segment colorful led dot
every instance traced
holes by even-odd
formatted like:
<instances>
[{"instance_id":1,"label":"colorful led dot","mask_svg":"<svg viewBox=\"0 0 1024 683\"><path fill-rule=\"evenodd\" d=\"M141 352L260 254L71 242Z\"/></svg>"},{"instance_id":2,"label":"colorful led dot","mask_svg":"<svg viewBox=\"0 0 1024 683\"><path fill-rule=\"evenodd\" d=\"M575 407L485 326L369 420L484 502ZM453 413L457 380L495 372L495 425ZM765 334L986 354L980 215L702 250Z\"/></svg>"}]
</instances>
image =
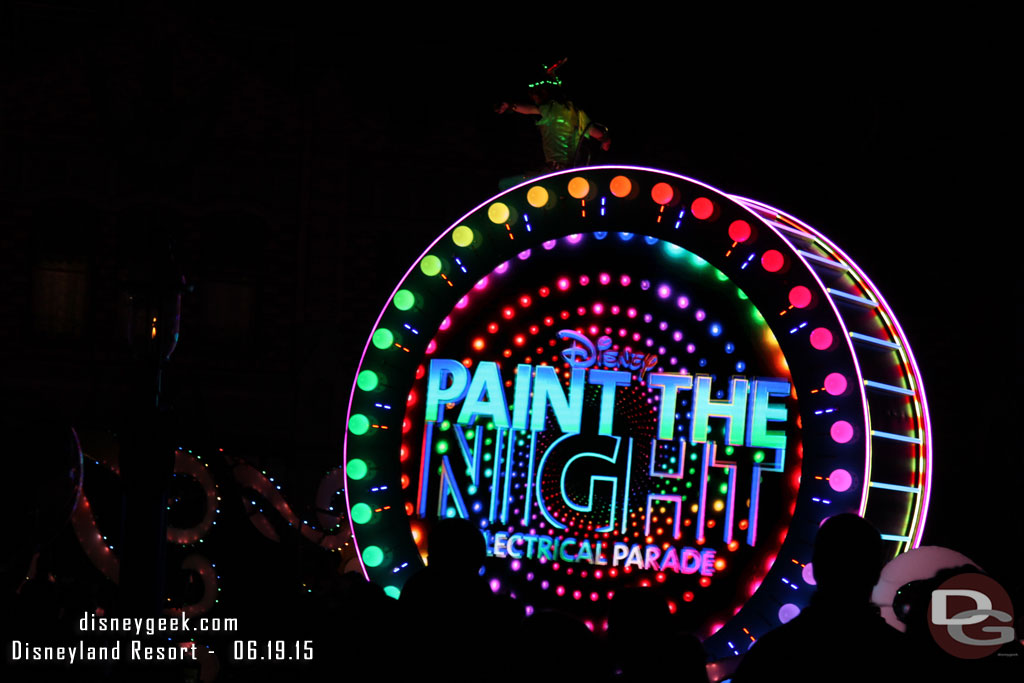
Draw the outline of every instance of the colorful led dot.
<instances>
[{"instance_id":1,"label":"colorful led dot","mask_svg":"<svg viewBox=\"0 0 1024 683\"><path fill-rule=\"evenodd\" d=\"M620 175L613 178L610 184L610 191L613 196L620 198L628 196L632 191L632 182L625 176Z\"/></svg>"},{"instance_id":2,"label":"colorful led dot","mask_svg":"<svg viewBox=\"0 0 1024 683\"><path fill-rule=\"evenodd\" d=\"M366 524L372 517L372 510L369 505L362 503L358 503L353 505L350 512L350 516L353 521L358 524Z\"/></svg>"},{"instance_id":3,"label":"colorful led dot","mask_svg":"<svg viewBox=\"0 0 1024 683\"><path fill-rule=\"evenodd\" d=\"M783 624L787 623L800 614L801 609L796 605L791 603L786 603L779 608L778 613L778 618Z\"/></svg>"},{"instance_id":4,"label":"colorful led dot","mask_svg":"<svg viewBox=\"0 0 1024 683\"><path fill-rule=\"evenodd\" d=\"M826 376L824 383L824 387L827 393L833 396L838 396L847 390L848 383L846 377L840 373L834 372Z\"/></svg>"},{"instance_id":5,"label":"colorful led dot","mask_svg":"<svg viewBox=\"0 0 1024 683\"><path fill-rule=\"evenodd\" d=\"M490 221L496 224L503 224L509 221L510 213L509 207L501 202L496 202L489 207L488 206L487 214Z\"/></svg>"},{"instance_id":6,"label":"colorful led dot","mask_svg":"<svg viewBox=\"0 0 1024 683\"><path fill-rule=\"evenodd\" d=\"M362 558L365 565L369 567L377 567L384 561L384 553L378 546L370 545L363 549Z\"/></svg>"},{"instance_id":7,"label":"colorful led dot","mask_svg":"<svg viewBox=\"0 0 1024 683\"><path fill-rule=\"evenodd\" d=\"M651 197L656 204L662 205L666 205L670 203L674 196L674 189L668 183L660 182L653 186L651 193Z\"/></svg>"},{"instance_id":8,"label":"colorful led dot","mask_svg":"<svg viewBox=\"0 0 1024 683\"><path fill-rule=\"evenodd\" d=\"M406 289L400 289L395 295L393 300L395 307L402 311L409 311L415 304L415 295L410 291Z\"/></svg>"},{"instance_id":9,"label":"colorful led dot","mask_svg":"<svg viewBox=\"0 0 1024 683\"><path fill-rule=\"evenodd\" d=\"M542 208L548 204L550 197L548 191L543 187L539 185L535 185L528 190L527 195L527 201L533 208Z\"/></svg>"},{"instance_id":10,"label":"colorful led dot","mask_svg":"<svg viewBox=\"0 0 1024 683\"><path fill-rule=\"evenodd\" d=\"M833 335L829 329L820 327L813 330L810 335L810 342L813 348L820 350L825 350L831 347L833 342Z\"/></svg>"},{"instance_id":11,"label":"colorful led dot","mask_svg":"<svg viewBox=\"0 0 1024 683\"><path fill-rule=\"evenodd\" d=\"M401 591L398 587L391 585L384 587L384 592L387 596L397 600L400 596Z\"/></svg>"},{"instance_id":12,"label":"colorful led dot","mask_svg":"<svg viewBox=\"0 0 1024 683\"><path fill-rule=\"evenodd\" d=\"M789 301L795 308L802 309L810 305L812 298L811 291L806 287L802 285L799 285L792 288L789 293Z\"/></svg>"},{"instance_id":13,"label":"colorful led dot","mask_svg":"<svg viewBox=\"0 0 1024 683\"><path fill-rule=\"evenodd\" d=\"M472 229L463 225L455 228L452 233L452 239L455 244L460 247L467 247L471 245L474 239L474 234Z\"/></svg>"},{"instance_id":14,"label":"colorful led dot","mask_svg":"<svg viewBox=\"0 0 1024 683\"><path fill-rule=\"evenodd\" d=\"M421 272L430 277L435 276L441 272L442 263L438 257L433 255L427 255L421 260L420 265Z\"/></svg>"},{"instance_id":15,"label":"colorful led dot","mask_svg":"<svg viewBox=\"0 0 1024 683\"><path fill-rule=\"evenodd\" d=\"M802 569L801 575L806 584L812 585L816 585L816 581L813 574L813 568L812 563L808 562Z\"/></svg>"},{"instance_id":16,"label":"colorful led dot","mask_svg":"<svg viewBox=\"0 0 1024 683\"><path fill-rule=\"evenodd\" d=\"M351 416L348 423L349 429L353 434L358 435L364 434L368 431L370 423L367 417L358 413Z\"/></svg>"},{"instance_id":17,"label":"colorful led dot","mask_svg":"<svg viewBox=\"0 0 1024 683\"><path fill-rule=\"evenodd\" d=\"M847 443L853 438L854 432L852 425L849 422L842 420L834 422L830 429L830 435L835 442L843 444Z\"/></svg>"},{"instance_id":18,"label":"colorful led dot","mask_svg":"<svg viewBox=\"0 0 1024 683\"><path fill-rule=\"evenodd\" d=\"M368 472L368 468L365 462L361 459L356 458L348 461L346 468L346 472L349 478L355 480L360 480L364 478Z\"/></svg>"},{"instance_id":19,"label":"colorful led dot","mask_svg":"<svg viewBox=\"0 0 1024 683\"><path fill-rule=\"evenodd\" d=\"M836 469L829 475L828 480L830 487L837 492L844 492L848 490L852 484L852 476L846 469ZM852 427L851 434L852 436Z\"/></svg>"},{"instance_id":20,"label":"colorful led dot","mask_svg":"<svg viewBox=\"0 0 1024 683\"><path fill-rule=\"evenodd\" d=\"M362 370L357 377L357 386L364 391L371 391L377 387L379 383L379 379L376 373L371 370Z\"/></svg>"},{"instance_id":21,"label":"colorful led dot","mask_svg":"<svg viewBox=\"0 0 1024 683\"><path fill-rule=\"evenodd\" d=\"M730 225L728 229L728 236L734 241L740 243L747 241L751 235L751 229L749 223L743 220L735 220Z\"/></svg>"},{"instance_id":22,"label":"colorful led dot","mask_svg":"<svg viewBox=\"0 0 1024 683\"><path fill-rule=\"evenodd\" d=\"M761 260L762 267L769 272L779 272L783 267L785 262L782 254L777 250L772 249L768 250L762 255Z\"/></svg>"},{"instance_id":23,"label":"colorful led dot","mask_svg":"<svg viewBox=\"0 0 1024 683\"><path fill-rule=\"evenodd\" d=\"M576 176L569 181L568 186L568 191L571 196L576 199L584 199L590 194L590 187L589 183L584 177Z\"/></svg>"},{"instance_id":24,"label":"colorful led dot","mask_svg":"<svg viewBox=\"0 0 1024 683\"><path fill-rule=\"evenodd\" d=\"M394 342L394 337L390 330L386 328L379 328L373 333L372 342L375 347L382 350L390 348Z\"/></svg>"},{"instance_id":25,"label":"colorful led dot","mask_svg":"<svg viewBox=\"0 0 1024 683\"><path fill-rule=\"evenodd\" d=\"M691 211L695 218L702 220L706 220L712 216L715 208L714 204L710 199L703 197L699 197L691 203Z\"/></svg>"}]
</instances>

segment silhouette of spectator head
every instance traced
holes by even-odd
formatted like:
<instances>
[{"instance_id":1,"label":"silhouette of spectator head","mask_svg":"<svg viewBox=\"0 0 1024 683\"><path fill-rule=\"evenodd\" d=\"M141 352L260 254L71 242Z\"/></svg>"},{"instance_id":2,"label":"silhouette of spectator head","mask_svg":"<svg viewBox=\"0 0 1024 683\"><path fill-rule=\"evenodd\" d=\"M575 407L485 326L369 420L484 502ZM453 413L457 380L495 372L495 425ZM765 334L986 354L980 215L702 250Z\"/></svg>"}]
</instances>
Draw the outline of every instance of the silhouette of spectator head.
<instances>
[{"instance_id":1,"label":"silhouette of spectator head","mask_svg":"<svg viewBox=\"0 0 1024 683\"><path fill-rule=\"evenodd\" d=\"M475 526L467 520L459 518L447 518L440 521L428 535L428 564L433 569L448 573L477 573L483 564L486 557L486 548L483 536Z\"/></svg>"},{"instance_id":2,"label":"silhouette of spectator head","mask_svg":"<svg viewBox=\"0 0 1024 683\"><path fill-rule=\"evenodd\" d=\"M654 588L627 588L615 592L608 618L608 641L611 646L611 652L625 680L665 680L706 681L706 654L698 639L677 629L665 597ZM653 653L671 653L671 656L661 656Z\"/></svg>"},{"instance_id":3,"label":"silhouette of spectator head","mask_svg":"<svg viewBox=\"0 0 1024 683\"><path fill-rule=\"evenodd\" d=\"M820 593L857 602L868 602L873 587L878 580L883 563L881 538L879 532L866 520L854 514L846 513L829 518L820 528L816 537L812 560L814 577Z\"/></svg>"},{"instance_id":4,"label":"silhouette of spectator head","mask_svg":"<svg viewBox=\"0 0 1024 683\"><path fill-rule=\"evenodd\" d=\"M543 656L543 664L540 668L538 660L530 656L508 658L511 675L508 680L607 680L606 653L594 633L576 617L554 610L539 610L523 620L515 641L519 652L531 653L541 653L549 651L554 643L562 651L573 654L570 656Z\"/></svg>"},{"instance_id":5,"label":"silhouette of spectator head","mask_svg":"<svg viewBox=\"0 0 1024 683\"><path fill-rule=\"evenodd\" d=\"M964 573L984 573L974 565L966 564L955 567L940 569L933 577L909 582L900 587L893 598L893 609L898 619L906 625L908 634L924 641L931 641L928 622L928 612L933 592L949 579Z\"/></svg>"},{"instance_id":6,"label":"silhouette of spectator head","mask_svg":"<svg viewBox=\"0 0 1024 683\"><path fill-rule=\"evenodd\" d=\"M609 638L622 644L625 649L636 648L654 636L671 630L671 614L664 597L656 591L649 588L627 588L615 592L608 616L608 630Z\"/></svg>"}]
</instances>

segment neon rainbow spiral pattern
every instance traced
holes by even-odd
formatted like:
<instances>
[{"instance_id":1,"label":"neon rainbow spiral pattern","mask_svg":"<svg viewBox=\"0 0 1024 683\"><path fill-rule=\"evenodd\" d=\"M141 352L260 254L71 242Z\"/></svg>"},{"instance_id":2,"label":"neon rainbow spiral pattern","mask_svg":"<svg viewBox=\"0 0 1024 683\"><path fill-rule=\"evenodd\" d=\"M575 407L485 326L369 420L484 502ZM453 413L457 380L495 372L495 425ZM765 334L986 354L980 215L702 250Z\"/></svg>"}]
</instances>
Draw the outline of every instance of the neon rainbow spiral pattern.
<instances>
[{"instance_id":1,"label":"neon rainbow spiral pattern","mask_svg":"<svg viewBox=\"0 0 1024 683\"><path fill-rule=\"evenodd\" d=\"M932 460L927 405L916 364L895 317L864 273L826 237L796 219L759 202L727 195L689 178L635 166L576 169L534 179L482 203L439 236L396 287L368 339L352 391L345 448L346 493L356 546L367 575L397 597L405 580L423 565L426 531L438 516L468 517L490 536L514 533L573 537L577 545L643 544L665 553L644 566L508 556L490 558L485 569L493 589L514 594L532 607L553 606L580 614L598 628L615 591L627 586L651 586L666 593L671 608L700 634L713 657L744 652L760 634L797 614L812 594L811 545L820 522L837 512L859 512L881 529L892 556L919 544L927 507ZM425 382L431 358L457 359L472 372L485 360L498 364L510 396L517 364L552 366L569 383L561 330L611 342L610 350L652 359L658 372L710 375L714 401L728 400L731 375L780 378L791 384L786 445L777 451L729 446L703 449L675 438L654 442L658 396L638 373L615 393L615 435L641 455L614 476L571 481L530 472L525 452L546 453L563 437L555 426L535 433L498 432L491 423L463 429L447 420L424 425ZM679 571L668 559L668 546L713 551L714 572ZM724 444L725 420L711 419L708 439ZM583 420L596 413L597 392L587 390ZM678 405L680 426L690 417L685 397ZM622 513L610 509L613 499L628 503ZM556 505L557 500L586 501L592 505Z\"/></svg>"}]
</instances>

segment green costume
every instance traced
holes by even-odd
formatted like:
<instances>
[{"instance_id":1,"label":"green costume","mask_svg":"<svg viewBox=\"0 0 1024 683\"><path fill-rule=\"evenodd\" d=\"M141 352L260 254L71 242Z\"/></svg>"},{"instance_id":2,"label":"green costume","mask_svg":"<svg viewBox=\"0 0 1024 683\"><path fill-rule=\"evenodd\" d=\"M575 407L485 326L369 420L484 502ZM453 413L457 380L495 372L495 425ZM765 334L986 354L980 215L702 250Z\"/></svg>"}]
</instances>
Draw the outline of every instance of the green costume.
<instances>
[{"instance_id":1,"label":"green costume","mask_svg":"<svg viewBox=\"0 0 1024 683\"><path fill-rule=\"evenodd\" d=\"M575 165L576 156L581 142L590 124L590 118L583 112L575 108L571 102L564 104L552 100L538 106L541 117L536 123L540 130L544 155L548 166L554 169L570 168Z\"/></svg>"}]
</instances>

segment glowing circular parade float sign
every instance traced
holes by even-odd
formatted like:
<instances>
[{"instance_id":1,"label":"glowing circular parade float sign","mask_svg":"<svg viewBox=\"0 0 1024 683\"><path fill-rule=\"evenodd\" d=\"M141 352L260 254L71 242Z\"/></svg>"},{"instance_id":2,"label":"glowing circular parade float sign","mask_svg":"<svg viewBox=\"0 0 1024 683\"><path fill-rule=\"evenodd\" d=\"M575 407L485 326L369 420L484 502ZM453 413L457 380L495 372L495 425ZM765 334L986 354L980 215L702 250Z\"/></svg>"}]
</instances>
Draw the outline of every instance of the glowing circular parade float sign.
<instances>
[{"instance_id":1,"label":"glowing circular parade float sign","mask_svg":"<svg viewBox=\"0 0 1024 683\"><path fill-rule=\"evenodd\" d=\"M480 204L440 235L409 270L380 314L363 354L351 396L345 445L346 491L356 546L367 576L394 597L423 563L428 531L439 518L461 516L480 528L489 551L484 573L493 588L516 596L532 609L553 608L578 614L600 629L616 590L646 585L664 594L680 620L700 635L713 658L744 653L755 639L798 613L815 590L811 562L813 538L822 520L844 511L862 514L882 532L890 557L920 544L931 477L931 436L921 379L903 333L880 293L855 264L822 233L776 209L665 171L633 167L578 168L533 179Z\"/></svg>"}]
</instances>

